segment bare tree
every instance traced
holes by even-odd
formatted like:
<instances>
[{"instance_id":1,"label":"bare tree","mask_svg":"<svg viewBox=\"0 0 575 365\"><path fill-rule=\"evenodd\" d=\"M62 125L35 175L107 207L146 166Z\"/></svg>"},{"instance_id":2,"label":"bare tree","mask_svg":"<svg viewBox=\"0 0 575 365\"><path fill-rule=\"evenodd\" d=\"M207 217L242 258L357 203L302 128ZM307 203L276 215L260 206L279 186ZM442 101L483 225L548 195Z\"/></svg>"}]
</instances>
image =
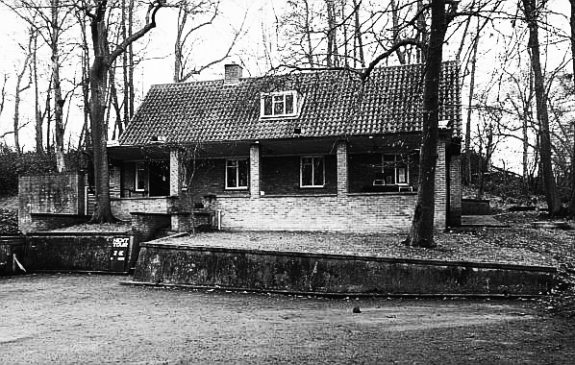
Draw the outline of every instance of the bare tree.
<instances>
[{"instance_id":1,"label":"bare tree","mask_svg":"<svg viewBox=\"0 0 575 365\"><path fill-rule=\"evenodd\" d=\"M530 52L531 62L531 66L533 71L537 116L539 124L540 152L542 170L548 208L551 216L557 215L561 207L558 198L556 184L553 172L551 146L548 111L547 106L547 96L540 58L539 29L538 23L540 15L540 7L537 0L523 0L523 10L525 17L529 32L529 40L528 47Z\"/></svg>"},{"instance_id":2,"label":"bare tree","mask_svg":"<svg viewBox=\"0 0 575 365\"><path fill-rule=\"evenodd\" d=\"M95 208L91 221L95 223L113 222L115 219L112 214L110 202L108 157L107 152L108 128L105 118L105 108L107 104L109 72L115 61L122 53L127 51L128 47L156 27L156 13L165 3L161 0L156 0L150 4L147 10L145 25L141 29L122 40L111 50L108 36L108 25L107 20L108 0L94 0L89 2L85 2L81 8L85 15L90 18L90 31L93 55L93 59L90 71L90 117L93 157L94 163L94 174L97 206Z\"/></svg>"},{"instance_id":3,"label":"bare tree","mask_svg":"<svg viewBox=\"0 0 575 365\"><path fill-rule=\"evenodd\" d=\"M62 172L65 168L64 153L64 132L63 109L65 102L61 85L62 41L62 34L74 25L69 23L74 7L69 5L68 0L50 0L47 5L45 1L31 0L18 0L16 1L0 0L4 4L8 7L23 20L29 24L39 35L50 49L51 55L51 81L53 96L53 114L55 125L56 155L57 165L57 170ZM41 127L38 125L41 120L38 115L39 105L36 108L36 135L40 134ZM33 77L37 81L37 75ZM36 98L37 103L40 98Z\"/></svg>"},{"instance_id":4,"label":"bare tree","mask_svg":"<svg viewBox=\"0 0 575 365\"><path fill-rule=\"evenodd\" d=\"M438 127L439 91L441 68L443 57L443 48L445 36L451 15L446 14L445 0L431 0L431 22L425 67L425 73L423 97L423 116L422 139L419 162L419 185L414 215L407 243L414 246L423 247L431 247L436 246L433 237L435 210L435 167L437 157L436 153L438 138Z\"/></svg>"},{"instance_id":5,"label":"bare tree","mask_svg":"<svg viewBox=\"0 0 575 365\"><path fill-rule=\"evenodd\" d=\"M26 74L29 69L31 59L33 53L32 48L34 39L37 35L36 31L31 27L29 30L29 38L27 47L20 45L20 47L26 55L20 70L16 76L16 82L14 96L14 108L13 121L14 143L17 153L22 153L19 136L19 131L22 126L20 124L20 108L22 93L31 87L31 79L32 75L29 73L28 77L25 79Z\"/></svg>"},{"instance_id":6,"label":"bare tree","mask_svg":"<svg viewBox=\"0 0 575 365\"><path fill-rule=\"evenodd\" d=\"M569 207L569 212L571 216L575 216L575 122L573 122L573 153L571 157L571 193ZM570 4L570 39L571 51L573 60L575 60L575 0L569 0ZM575 61L572 62L573 72L573 80L575 86Z\"/></svg>"},{"instance_id":7,"label":"bare tree","mask_svg":"<svg viewBox=\"0 0 575 365\"><path fill-rule=\"evenodd\" d=\"M238 29L234 31L234 36L227 49L222 55L212 61L200 66L190 64L193 53L190 47L194 36L199 30L212 24L220 13L220 0L210 0L192 1L190 0L182 0L177 4L178 12L176 39L174 46L174 74L173 78L174 82L184 82L188 80L193 76L199 74L206 69L221 62L229 57L243 29L246 17L244 14L244 21Z\"/></svg>"},{"instance_id":8,"label":"bare tree","mask_svg":"<svg viewBox=\"0 0 575 365\"><path fill-rule=\"evenodd\" d=\"M0 91L0 117L2 114L4 109L6 98L6 85L8 78L7 74L3 74L3 82L2 87ZM2 139L8 135L12 133L12 131L8 131L0 135L0 139Z\"/></svg>"}]
</instances>

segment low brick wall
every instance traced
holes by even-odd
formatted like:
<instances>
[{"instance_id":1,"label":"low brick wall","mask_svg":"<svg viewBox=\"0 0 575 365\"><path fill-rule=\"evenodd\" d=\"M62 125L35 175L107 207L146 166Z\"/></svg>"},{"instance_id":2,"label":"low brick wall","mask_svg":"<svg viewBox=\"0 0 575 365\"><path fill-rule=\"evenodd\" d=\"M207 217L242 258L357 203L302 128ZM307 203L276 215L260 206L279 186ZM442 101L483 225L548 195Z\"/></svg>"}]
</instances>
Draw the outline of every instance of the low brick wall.
<instances>
[{"instance_id":1,"label":"low brick wall","mask_svg":"<svg viewBox=\"0 0 575 365\"><path fill-rule=\"evenodd\" d=\"M491 214L490 205L489 200L475 199L462 199L462 215L487 215Z\"/></svg>"},{"instance_id":2,"label":"low brick wall","mask_svg":"<svg viewBox=\"0 0 575 365\"><path fill-rule=\"evenodd\" d=\"M128 262L131 258L131 252L134 244L134 240L131 234L114 232L90 233L75 232L57 233L46 233L34 233L26 237L26 255L24 259L24 266L29 271L81 271L104 272L127 272L129 268Z\"/></svg>"},{"instance_id":3,"label":"low brick wall","mask_svg":"<svg viewBox=\"0 0 575 365\"><path fill-rule=\"evenodd\" d=\"M20 270L16 268L16 265L14 261L14 254L20 262L22 260L25 243L25 236L0 236L0 275L11 275L20 272Z\"/></svg>"},{"instance_id":4,"label":"low brick wall","mask_svg":"<svg viewBox=\"0 0 575 365\"><path fill-rule=\"evenodd\" d=\"M222 211L221 222L222 229L244 230L303 231L337 231L371 233L381 232L400 233L406 232L410 226L416 199L416 193L396 194L352 194L342 197L331 195L301 196L265 196L255 199L240 197L228 197L218 196L213 207Z\"/></svg>"},{"instance_id":5,"label":"low brick wall","mask_svg":"<svg viewBox=\"0 0 575 365\"><path fill-rule=\"evenodd\" d=\"M548 291L555 283L555 268L456 262L445 262L422 260L392 259L337 255L313 254L176 246L150 242L142 245L133 279L137 282L153 284L185 285L240 289L322 293L407 294L445 294L536 295Z\"/></svg>"},{"instance_id":6,"label":"low brick wall","mask_svg":"<svg viewBox=\"0 0 575 365\"><path fill-rule=\"evenodd\" d=\"M144 198L111 198L111 204L112 212L115 217L127 221L131 220L131 213L134 212L159 213L166 214L170 213L174 210L175 198L171 197L146 197Z\"/></svg>"}]
</instances>

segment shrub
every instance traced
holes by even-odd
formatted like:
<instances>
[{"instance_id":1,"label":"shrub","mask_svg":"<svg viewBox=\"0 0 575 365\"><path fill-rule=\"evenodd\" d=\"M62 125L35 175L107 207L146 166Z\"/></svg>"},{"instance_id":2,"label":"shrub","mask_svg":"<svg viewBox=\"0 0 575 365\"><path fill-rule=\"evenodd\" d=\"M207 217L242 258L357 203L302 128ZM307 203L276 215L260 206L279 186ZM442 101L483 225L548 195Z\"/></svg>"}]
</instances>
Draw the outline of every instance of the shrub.
<instances>
[{"instance_id":1,"label":"shrub","mask_svg":"<svg viewBox=\"0 0 575 365\"><path fill-rule=\"evenodd\" d=\"M53 173L56 172L56 166L55 155L52 153L43 153L27 152L20 154L15 151L8 146L0 144L0 196L7 195L15 195L18 191L18 177L21 175L29 175ZM74 171L78 168L81 152L77 151L72 151L67 153L65 157L68 171Z\"/></svg>"}]
</instances>

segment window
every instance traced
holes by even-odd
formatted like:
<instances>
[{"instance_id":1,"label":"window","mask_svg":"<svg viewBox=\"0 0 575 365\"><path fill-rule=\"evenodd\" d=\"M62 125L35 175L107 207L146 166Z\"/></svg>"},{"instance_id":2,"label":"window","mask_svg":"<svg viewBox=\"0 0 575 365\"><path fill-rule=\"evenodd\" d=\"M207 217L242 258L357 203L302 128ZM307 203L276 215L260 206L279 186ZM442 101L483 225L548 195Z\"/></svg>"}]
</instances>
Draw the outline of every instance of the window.
<instances>
[{"instance_id":1,"label":"window","mask_svg":"<svg viewBox=\"0 0 575 365\"><path fill-rule=\"evenodd\" d=\"M300 187L318 187L323 188L325 184L325 178L324 157L302 157L300 161Z\"/></svg>"},{"instance_id":2,"label":"window","mask_svg":"<svg viewBox=\"0 0 575 365\"><path fill-rule=\"evenodd\" d=\"M147 170L146 166L144 162L137 162L135 168L135 191L145 191L147 186Z\"/></svg>"},{"instance_id":3,"label":"window","mask_svg":"<svg viewBox=\"0 0 575 365\"><path fill-rule=\"evenodd\" d=\"M226 189L247 189L248 185L248 178L249 174L248 167L248 162L247 158L242 160L226 160Z\"/></svg>"},{"instance_id":4,"label":"window","mask_svg":"<svg viewBox=\"0 0 575 365\"><path fill-rule=\"evenodd\" d=\"M297 93L294 91L289 91L287 92L279 92L263 94L261 98L261 117L272 117L297 116Z\"/></svg>"},{"instance_id":5,"label":"window","mask_svg":"<svg viewBox=\"0 0 575 365\"><path fill-rule=\"evenodd\" d=\"M382 157L382 170L381 175L374 181L374 185L406 185L409 183L408 178L408 171L407 164L405 156L400 155L396 154L383 154Z\"/></svg>"}]
</instances>

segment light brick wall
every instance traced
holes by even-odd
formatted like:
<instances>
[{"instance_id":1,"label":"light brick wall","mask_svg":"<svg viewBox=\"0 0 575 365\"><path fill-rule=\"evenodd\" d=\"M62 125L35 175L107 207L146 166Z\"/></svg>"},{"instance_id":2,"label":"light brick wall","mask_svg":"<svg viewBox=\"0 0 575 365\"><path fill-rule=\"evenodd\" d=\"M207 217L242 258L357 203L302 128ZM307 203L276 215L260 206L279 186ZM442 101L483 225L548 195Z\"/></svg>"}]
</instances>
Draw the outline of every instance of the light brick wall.
<instances>
[{"instance_id":1,"label":"light brick wall","mask_svg":"<svg viewBox=\"0 0 575 365\"><path fill-rule=\"evenodd\" d=\"M434 226L440 229L446 229L447 211L447 201L448 197L446 180L448 171L446 169L446 144L444 140L439 140L437 147L437 155L435 175L435 201Z\"/></svg>"},{"instance_id":2,"label":"light brick wall","mask_svg":"<svg viewBox=\"0 0 575 365\"><path fill-rule=\"evenodd\" d=\"M249 159L250 167L250 178L249 182L250 194L252 198L260 198L260 184L261 170L260 147L258 144L252 144L250 147L250 161Z\"/></svg>"},{"instance_id":3,"label":"light brick wall","mask_svg":"<svg viewBox=\"0 0 575 365\"><path fill-rule=\"evenodd\" d=\"M450 226L457 226L461 225L462 205L462 192L461 169L461 155L457 154L451 156L450 165L450 203L449 222L448 222Z\"/></svg>"},{"instance_id":4,"label":"light brick wall","mask_svg":"<svg viewBox=\"0 0 575 365\"><path fill-rule=\"evenodd\" d=\"M298 231L336 231L377 233L381 232L398 233L406 233L410 225L416 198L415 194L359 194L342 197L334 196L282 196L276 197L264 196L256 200L251 200L246 198L220 197L216 199L215 209L221 210L222 214L221 223L223 229L251 230Z\"/></svg>"},{"instance_id":5,"label":"light brick wall","mask_svg":"<svg viewBox=\"0 0 575 365\"><path fill-rule=\"evenodd\" d=\"M342 196L347 195L349 191L349 170L348 147L346 141L338 141L336 148L337 172L337 195Z\"/></svg>"},{"instance_id":6,"label":"light brick wall","mask_svg":"<svg viewBox=\"0 0 575 365\"><path fill-rule=\"evenodd\" d=\"M169 192L171 196L179 196L182 185L183 176L181 176L183 172L183 167L181 161L181 155L180 151L176 149L172 149L170 152L169 165L170 163L170 174L169 178L170 186Z\"/></svg>"},{"instance_id":7,"label":"light brick wall","mask_svg":"<svg viewBox=\"0 0 575 365\"><path fill-rule=\"evenodd\" d=\"M131 220L131 212L161 213L165 214L170 213L173 211L176 199L165 197L150 197L148 198L135 198L113 199L111 201L112 212L115 217L124 220Z\"/></svg>"}]
</instances>

